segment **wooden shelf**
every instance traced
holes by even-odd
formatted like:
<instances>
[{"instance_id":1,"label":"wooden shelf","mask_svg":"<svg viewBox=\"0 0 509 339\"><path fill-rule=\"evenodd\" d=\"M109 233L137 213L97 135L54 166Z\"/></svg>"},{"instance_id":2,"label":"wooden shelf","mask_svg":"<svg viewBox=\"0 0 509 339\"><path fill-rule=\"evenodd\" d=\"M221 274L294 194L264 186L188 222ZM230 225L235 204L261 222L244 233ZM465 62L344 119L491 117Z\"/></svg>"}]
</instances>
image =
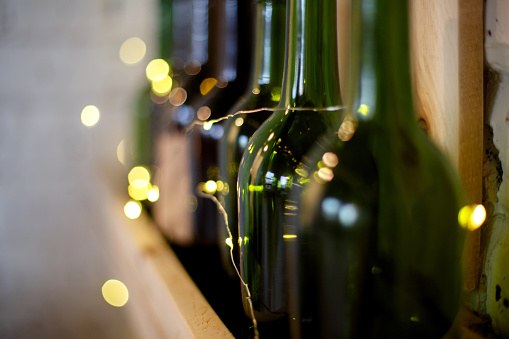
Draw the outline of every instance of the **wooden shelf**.
<instances>
[{"instance_id":1,"label":"wooden shelf","mask_svg":"<svg viewBox=\"0 0 509 339\"><path fill-rule=\"evenodd\" d=\"M116 218L110 224L112 239L112 255L119 270L119 275L130 291L130 299L126 306L128 310L134 327L139 334L140 338L195 338L199 339L234 338L218 316L203 296L165 240L150 219L144 214L137 219L131 221L122 214L123 206L122 197L111 202L115 210L120 212Z\"/></svg>"}]
</instances>

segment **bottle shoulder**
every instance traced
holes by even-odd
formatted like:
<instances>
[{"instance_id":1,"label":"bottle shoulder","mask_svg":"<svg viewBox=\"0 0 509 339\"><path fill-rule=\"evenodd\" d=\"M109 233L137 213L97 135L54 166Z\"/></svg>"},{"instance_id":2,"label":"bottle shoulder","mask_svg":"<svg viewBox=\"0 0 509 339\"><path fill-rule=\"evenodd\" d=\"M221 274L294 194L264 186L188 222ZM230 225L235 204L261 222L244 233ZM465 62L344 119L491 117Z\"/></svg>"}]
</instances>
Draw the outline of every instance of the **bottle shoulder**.
<instances>
[{"instance_id":1,"label":"bottle shoulder","mask_svg":"<svg viewBox=\"0 0 509 339\"><path fill-rule=\"evenodd\" d=\"M254 134L247 147L241 165L241 171L243 175L247 174L251 177L250 181L258 181L269 175L283 176L291 179L296 176L295 172L306 154L316 142L323 138L335 120L334 112L288 111L279 110L270 116Z\"/></svg>"}]
</instances>

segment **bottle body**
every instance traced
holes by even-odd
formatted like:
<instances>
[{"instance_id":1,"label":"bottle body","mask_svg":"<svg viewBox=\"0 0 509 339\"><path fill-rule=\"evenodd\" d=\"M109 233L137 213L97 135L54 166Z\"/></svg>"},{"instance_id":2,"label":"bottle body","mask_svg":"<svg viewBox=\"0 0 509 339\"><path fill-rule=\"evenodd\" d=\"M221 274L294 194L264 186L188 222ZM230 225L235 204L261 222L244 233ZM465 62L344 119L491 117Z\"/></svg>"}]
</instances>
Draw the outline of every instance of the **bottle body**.
<instances>
[{"instance_id":1,"label":"bottle body","mask_svg":"<svg viewBox=\"0 0 509 339\"><path fill-rule=\"evenodd\" d=\"M223 265L230 274L234 274L232 263L232 258L230 258L230 247L225 244L226 240L231 237L234 263L238 267L239 260L238 243L239 236L238 229L237 181L240 163L245 150L249 141L252 136L261 125L273 112L268 110L261 110L251 113L239 114L225 122L225 137L219 145L219 166L220 178L223 183L223 188L220 195L220 200L225 208L226 216L220 215L218 224L219 226L219 244L222 249L222 254ZM260 108L259 104L253 103L253 105L247 104L242 104L237 108L244 110L251 106L256 108ZM228 229L226 227L226 223L223 217L227 217Z\"/></svg>"},{"instance_id":2,"label":"bottle body","mask_svg":"<svg viewBox=\"0 0 509 339\"><path fill-rule=\"evenodd\" d=\"M373 124L360 123L352 138L345 142L339 139L325 147L316 148L309 156L309 183L297 189L291 200L300 202L295 205L299 212L287 222L296 226L295 241L287 244L289 253L289 279L297 282L289 286L291 298L290 315L297 320L292 323L292 338L324 338L393 338L400 337L423 338L440 338L451 330L460 304L462 274L461 257L464 233L457 221L461 200L453 173L437 150L424 138L407 138L390 147L384 137L376 138ZM402 158L402 152L412 150L412 160ZM325 159L333 159L331 167L327 167ZM381 144L385 150L381 152L375 145Z\"/></svg>"},{"instance_id":3,"label":"bottle body","mask_svg":"<svg viewBox=\"0 0 509 339\"><path fill-rule=\"evenodd\" d=\"M238 179L238 212L241 273L244 282L250 290L251 302L246 299L248 293L243 289L245 313L262 322L271 322L286 316L287 311L285 242L291 232L292 225L285 224L285 216L294 212L289 199L292 189L301 184L295 179L303 171L302 163L306 154L339 120L338 116L342 104L339 82L337 40L337 13L335 0L292 0L287 2L285 53L285 64L280 103L276 112L268 118L252 137L241 161Z\"/></svg>"},{"instance_id":4,"label":"bottle body","mask_svg":"<svg viewBox=\"0 0 509 339\"><path fill-rule=\"evenodd\" d=\"M238 248L238 226L237 185L238 171L241 159L249 140L255 132L277 107L280 99L284 64L284 50L286 15L286 1L277 0L255 3L254 26L254 57L251 65L250 86L244 95L228 113L230 118L223 122L224 135L219 144L219 169L224 188L218 196L226 211L228 226L227 230L223 214L219 216L219 243L222 253L223 266L231 275L235 275L230 252L230 247L225 244L225 240L231 236L231 243L234 262L238 268L239 253Z\"/></svg>"},{"instance_id":5,"label":"bottle body","mask_svg":"<svg viewBox=\"0 0 509 339\"><path fill-rule=\"evenodd\" d=\"M445 158L418 127L412 101L408 49L408 5L406 0L365 0L354 3L354 46L352 59L357 65L353 77L354 105L329 143L309 154L309 180L291 199L301 213L292 218L291 223L296 225L295 241L289 244L289 278L300 283L289 286L294 303L290 305L290 313L296 320L292 325L292 337L298 338L328 338L437 338L457 336L456 320L461 302L462 276L462 255L465 232L458 223L458 214L464 198L457 177Z\"/></svg>"},{"instance_id":6,"label":"bottle body","mask_svg":"<svg viewBox=\"0 0 509 339\"><path fill-rule=\"evenodd\" d=\"M336 112L332 111L313 112L309 111L282 110L273 114L254 134L242 159L239 170L238 194L239 214L239 231L241 271L244 282L249 286L255 317L259 321L270 321L281 317L287 312L285 249L284 244L286 232L284 221L285 213L292 213L291 209L287 209L292 188L300 183L294 181L304 156L315 142L320 139L334 122ZM246 305L246 314L250 308Z\"/></svg>"},{"instance_id":7,"label":"bottle body","mask_svg":"<svg viewBox=\"0 0 509 339\"><path fill-rule=\"evenodd\" d=\"M215 78L217 82L214 87L193 101L189 102L195 112L194 126L186 134L192 171L191 176L191 187L197 203L193 216L193 221L195 226L197 243L217 246L219 240L218 227L219 214L217 204L208 198L201 196L199 192L204 191L209 194L215 194L217 190L222 188L221 184L217 185L220 180L218 145L224 134L224 126L215 120L224 118L239 99L246 91L248 84L251 59L251 44L252 38L251 15L253 11L253 3L235 0L224 0L225 36L225 47L222 54L217 56L222 58L220 62L222 66ZM207 189L207 182L213 182L216 188L212 190ZM216 6L221 3L217 1Z\"/></svg>"},{"instance_id":8,"label":"bottle body","mask_svg":"<svg viewBox=\"0 0 509 339\"><path fill-rule=\"evenodd\" d=\"M155 135L156 154L155 161L159 173L157 177L160 190L159 200L154 204L153 211L154 220L169 241L180 246L190 246L195 240L195 233L192 214L196 206L196 199L191 182L190 146L185 135L185 128L194 120L195 112L190 103L201 97L200 86L204 79L214 76L218 73L220 65L217 56L222 47L222 41L218 23L222 20L222 6L210 6L209 0L195 0L189 1L179 0L180 8L185 9L192 5L192 12L173 19L175 23L186 26L180 19L187 16L191 21L191 37L189 54L186 56L184 70L175 81L167 102L159 106L161 111L159 115L161 118L154 122L160 132Z\"/></svg>"}]
</instances>

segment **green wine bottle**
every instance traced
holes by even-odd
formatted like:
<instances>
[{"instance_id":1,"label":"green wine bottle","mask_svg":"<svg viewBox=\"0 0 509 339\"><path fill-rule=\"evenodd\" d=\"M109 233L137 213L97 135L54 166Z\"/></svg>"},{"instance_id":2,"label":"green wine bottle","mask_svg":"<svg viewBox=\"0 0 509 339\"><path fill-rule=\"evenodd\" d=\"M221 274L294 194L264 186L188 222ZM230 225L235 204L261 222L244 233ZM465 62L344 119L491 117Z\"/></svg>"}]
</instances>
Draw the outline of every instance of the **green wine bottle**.
<instances>
[{"instance_id":1,"label":"green wine bottle","mask_svg":"<svg viewBox=\"0 0 509 339\"><path fill-rule=\"evenodd\" d=\"M249 316L253 313L257 321L271 321L285 316L287 308L284 237L287 232L283 221L285 213L292 213L286 207L292 189L299 184L295 179L302 170L302 161L314 143L324 136L329 128L337 121L338 109L342 105L338 68L336 0L292 0L287 3L287 24L285 50L285 67L281 97L278 110L265 121L252 137L243 156L239 169L238 188L240 260L242 278L250 290L252 305L246 300L244 309Z\"/></svg>"},{"instance_id":2,"label":"green wine bottle","mask_svg":"<svg viewBox=\"0 0 509 339\"><path fill-rule=\"evenodd\" d=\"M221 191L220 198L225 207L234 253L234 258L238 266L238 227L237 194L236 190L239 165L243 154L252 135L272 113L271 109L277 108L280 99L285 56L285 50L286 0L281 0L256 1L255 17L253 21L254 40L253 57L250 74L249 87L245 93L228 113L231 117L223 123L224 129L224 135L219 144L219 171L224 187ZM219 235L223 265L228 272L234 274L230 254L230 248L225 244L225 240L230 237L223 220L223 215L220 215L219 230ZM253 111L248 113L237 114L243 111Z\"/></svg>"},{"instance_id":3,"label":"green wine bottle","mask_svg":"<svg viewBox=\"0 0 509 339\"><path fill-rule=\"evenodd\" d=\"M335 137L310 153L307 170L309 182L294 192L292 208L299 211L287 221L295 226L294 241L287 244L291 302L289 307L292 320L292 338L441 338L447 335L456 336L454 322L461 304L462 272L461 258L465 232L458 224L458 214L463 197L457 177L445 158L419 128L413 108L409 56L408 23L408 0L363 0L353 2L353 51L352 55L354 102L352 111L343 121Z\"/></svg>"},{"instance_id":4,"label":"green wine bottle","mask_svg":"<svg viewBox=\"0 0 509 339\"><path fill-rule=\"evenodd\" d=\"M195 111L195 117L186 136L189 147L189 156L191 167L191 181L192 193L203 189L208 193L215 191L206 188L208 183L215 183L219 180L218 155L218 144L224 133L223 124L206 122L224 118L229 111L245 91L248 86L249 72L252 55L251 51L252 43L251 24L253 7L251 1L231 0L216 0L213 6L222 8L220 19L224 22L220 33L223 37L222 53L217 54L219 66L218 73L213 76L212 85L209 91L205 88L201 95L189 100L187 104ZM193 214L195 233L195 242L199 245L211 245L217 248L218 244L218 209L216 204L211 200L196 193L196 208Z\"/></svg>"},{"instance_id":5,"label":"green wine bottle","mask_svg":"<svg viewBox=\"0 0 509 339\"><path fill-rule=\"evenodd\" d=\"M131 147L132 166L142 166L150 172L151 178L150 188L132 191L130 186L129 193L133 199L140 200L147 212L154 217L156 214L153 208L154 201L159 197L149 196L148 191L157 192L159 173L158 168L160 157L161 136L166 137L168 124L170 120L170 110L171 104L168 100L168 93L162 93L153 90L153 83L147 82L138 95L136 99L132 125L133 129L133 137L130 143ZM189 31L191 20L190 12L191 2L187 0L159 0L158 5L159 22L158 33L158 58L166 61L169 66L168 74L173 81L174 88L180 83L184 77L184 62L190 54L191 50Z\"/></svg>"},{"instance_id":6,"label":"green wine bottle","mask_svg":"<svg viewBox=\"0 0 509 339\"><path fill-rule=\"evenodd\" d=\"M190 152L185 133L185 128L194 120L194 110L190 103L204 96L200 91L200 85L205 79L217 76L221 65L219 64L224 38L220 25L224 16L224 6L220 6L215 1L213 6L208 0L172 0L180 5L175 9L184 10L191 6L191 30L190 47L185 64L185 72L180 72L181 76L175 80L176 84L170 93L168 101L156 107L161 111L157 116L162 117L154 121L154 129L155 159L155 164L158 168L157 183L159 187L160 196L158 201L154 203L153 212L155 223L172 244L183 246L191 246L195 240L195 232L193 224L193 210L196 205L196 199L193 194L191 180L191 165L189 159ZM189 15L189 13L176 13L173 23L186 27L186 23L179 20ZM174 42L182 42L182 39L174 37L187 32L174 32L173 37ZM180 56L185 58L185 53Z\"/></svg>"},{"instance_id":7,"label":"green wine bottle","mask_svg":"<svg viewBox=\"0 0 509 339\"><path fill-rule=\"evenodd\" d=\"M163 122L169 119L165 114L170 104L167 101L168 98L163 96L159 97L151 91L151 83L147 83L140 91L136 99L134 114L133 129L133 138L131 150L131 156L133 161L133 165L151 168L154 164L154 157L156 152L154 148L156 145L154 141L167 125ZM184 27L188 27L191 20L188 14L189 6L182 6L191 3L186 0L159 0L158 5L159 22L158 31L158 57L168 62L171 70L170 74L176 84L178 76L182 73L183 68L182 61L190 54L190 46L189 39L182 39L187 34L176 34L174 33ZM180 18L175 21L175 17Z\"/></svg>"}]
</instances>

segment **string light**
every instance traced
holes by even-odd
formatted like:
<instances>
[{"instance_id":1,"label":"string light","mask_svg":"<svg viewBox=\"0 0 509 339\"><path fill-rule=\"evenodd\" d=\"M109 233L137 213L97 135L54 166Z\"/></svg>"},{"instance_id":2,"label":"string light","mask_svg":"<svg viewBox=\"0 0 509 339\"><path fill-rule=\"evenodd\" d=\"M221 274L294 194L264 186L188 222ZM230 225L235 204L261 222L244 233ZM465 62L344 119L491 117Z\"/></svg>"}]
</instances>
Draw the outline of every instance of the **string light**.
<instances>
[{"instance_id":1,"label":"string light","mask_svg":"<svg viewBox=\"0 0 509 339\"><path fill-rule=\"evenodd\" d=\"M249 306L250 313L253 325L254 334L254 338L258 339L259 335L256 317L255 317L253 305L250 291L248 286L243 279L235 262L233 254L233 245L232 236L228 221L228 215L226 211L223 206L215 196L204 192L199 188L197 190L197 194L202 197L212 200L217 206L219 211L223 217L227 231L229 236L225 241L230 248L230 255L231 261L244 289L246 297L246 301ZM241 245L242 240L239 236L239 245ZM247 242L247 238L245 238L244 244L248 243Z\"/></svg>"},{"instance_id":2,"label":"string light","mask_svg":"<svg viewBox=\"0 0 509 339\"><path fill-rule=\"evenodd\" d=\"M147 169L141 166L137 166L133 168L132 168L128 175L128 180L129 184L138 189L144 188L145 187L149 184L150 180L150 174Z\"/></svg>"},{"instance_id":3,"label":"string light","mask_svg":"<svg viewBox=\"0 0 509 339\"><path fill-rule=\"evenodd\" d=\"M139 63L144 57L146 53L146 46L145 42L141 39L137 37L133 37L124 41L121 46L119 52L119 56L122 62L128 65L134 65Z\"/></svg>"},{"instance_id":4,"label":"string light","mask_svg":"<svg viewBox=\"0 0 509 339\"><path fill-rule=\"evenodd\" d=\"M159 198L159 187L155 185L152 185L147 195L147 199L151 202L154 202L158 200Z\"/></svg>"},{"instance_id":5,"label":"string light","mask_svg":"<svg viewBox=\"0 0 509 339\"><path fill-rule=\"evenodd\" d=\"M153 80L152 83L152 90L156 95L161 96L165 96L169 94L171 90L173 81L171 77L167 75L164 75L163 77L157 80Z\"/></svg>"},{"instance_id":6,"label":"string light","mask_svg":"<svg viewBox=\"0 0 509 339\"><path fill-rule=\"evenodd\" d=\"M482 226L486 218L486 211L483 205L479 204L477 205L468 205L461 208L458 214L458 221L461 227L465 228L471 231L475 230Z\"/></svg>"},{"instance_id":7,"label":"string light","mask_svg":"<svg viewBox=\"0 0 509 339\"><path fill-rule=\"evenodd\" d=\"M141 214L142 208L141 203L137 202L139 201L130 200L124 207L124 212L126 216L130 219L137 219Z\"/></svg>"},{"instance_id":8,"label":"string light","mask_svg":"<svg viewBox=\"0 0 509 339\"><path fill-rule=\"evenodd\" d=\"M102 293L103 297L107 303L111 305L116 307L120 307L124 306L127 302L129 298L129 293L127 288L124 283L118 280L114 279L110 279L103 284L102 289Z\"/></svg>"},{"instance_id":9,"label":"string light","mask_svg":"<svg viewBox=\"0 0 509 339\"><path fill-rule=\"evenodd\" d=\"M91 127L97 124L98 120L99 122L100 114L99 110L96 106L92 105L89 105L84 108L83 109L81 113L81 120L84 126Z\"/></svg>"},{"instance_id":10,"label":"string light","mask_svg":"<svg viewBox=\"0 0 509 339\"><path fill-rule=\"evenodd\" d=\"M146 70L146 74L147 78L151 81L159 81L166 77L168 75L170 68L168 64L165 60L161 59L155 59L151 61L147 64Z\"/></svg>"},{"instance_id":11,"label":"string light","mask_svg":"<svg viewBox=\"0 0 509 339\"><path fill-rule=\"evenodd\" d=\"M217 206L225 221L225 225L228 231L229 237L225 239L225 243L230 247L230 256L233 265L245 291L246 301L249 306L249 310L253 325L255 338L259 339L259 334L250 291L246 283L244 282L233 257L233 244L231 231L228 224L228 217L224 208L214 195L207 193L222 190L228 191L228 186L220 181L209 180L205 183L201 183L197 192L198 195L212 200ZM134 187L143 188L148 188L148 192L146 198L150 201L156 201L159 197L159 187L150 184L150 174L148 170L141 166L136 166L129 172L128 179L129 183ZM114 306L121 307L128 301L128 291L124 284L119 281L111 280L103 286L103 295L106 301ZM189 129L196 125L203 125L203 129L210 130L213 124L225 119L231 118L240 114L250 113L254 113L262 111L276 111L279 109L264 108L248 111L240 111L232 115L218 119L204 122L194 122L187 128ZM137 219L141 214L142 210L142 206L139 201L131 200L124 207L124 212L127 217L131 219ZM110 287L116 285L116 293L123 296L114 298L109 297L107 291ZM181 95L184 99L179 99L175 101L176 105L183 103L187 94L174 91L173 96ZM244 238L238 237L239 246L246 245L250 242L247 237ZM257 186L251 185L249 189L255 191L263 191L263 185ZM338 110L344 107L328 107L317 110L323 111ZM235 123L238 127L244 122L243 118L237 118ZM287 234L283 236L286 239L295 239L297 235ZM120 149L120 144L117 149L117 156L121 162ZM303 110L311 110L316 111L316 109L299 108L295 108L296 111ZM308 175L304 170L302 174ZM279 96L280 93L273 93ZM117 291L123 291L121 294Z\"/></svg>"}]
</instances>

